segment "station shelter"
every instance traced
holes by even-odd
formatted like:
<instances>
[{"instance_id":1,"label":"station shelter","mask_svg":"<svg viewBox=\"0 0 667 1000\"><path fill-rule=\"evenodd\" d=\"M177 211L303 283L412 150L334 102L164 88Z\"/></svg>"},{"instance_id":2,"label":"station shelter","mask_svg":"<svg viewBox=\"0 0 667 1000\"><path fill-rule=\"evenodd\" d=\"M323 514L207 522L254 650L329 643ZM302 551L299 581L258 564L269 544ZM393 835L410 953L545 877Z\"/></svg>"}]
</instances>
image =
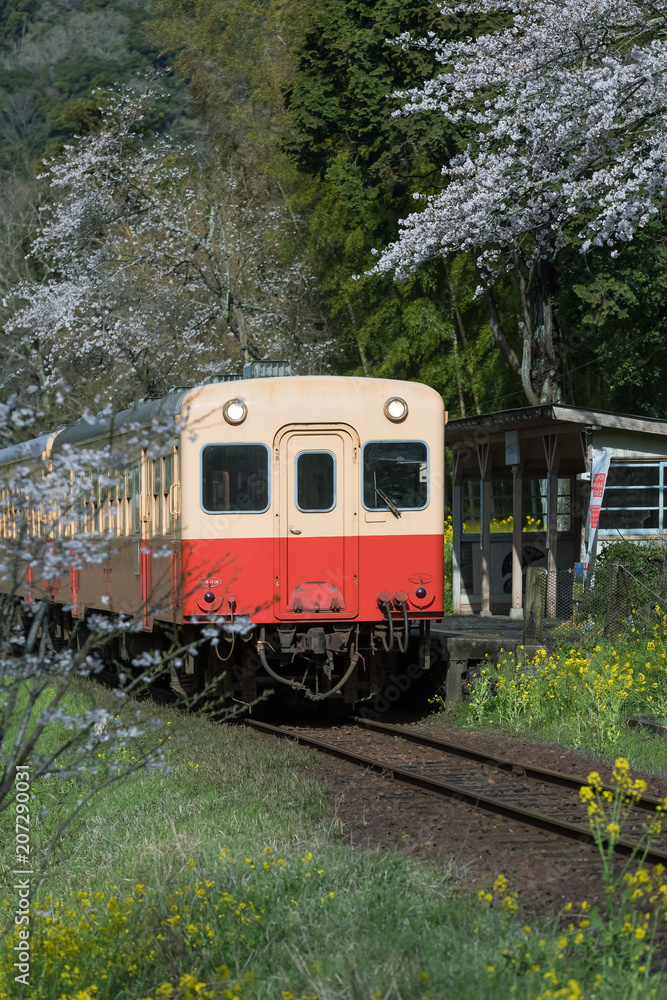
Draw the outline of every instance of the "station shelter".
<instances>
[{"instance_id":1,"label":"station shelter","mask_svg":"<svg viewBox=\"0 0 667 1000\"><path fill-rule=\"evenodd\" d=\"M446 444L451 453L453 544L453 613L523 617L526 572L529 566L547 567L546 616L568 618L572 608L573 578L590 564L596 550L613 540L667 539L667 420L645 418L549 403L450 421L446 427Z\"/></svg>"}]
</instances>

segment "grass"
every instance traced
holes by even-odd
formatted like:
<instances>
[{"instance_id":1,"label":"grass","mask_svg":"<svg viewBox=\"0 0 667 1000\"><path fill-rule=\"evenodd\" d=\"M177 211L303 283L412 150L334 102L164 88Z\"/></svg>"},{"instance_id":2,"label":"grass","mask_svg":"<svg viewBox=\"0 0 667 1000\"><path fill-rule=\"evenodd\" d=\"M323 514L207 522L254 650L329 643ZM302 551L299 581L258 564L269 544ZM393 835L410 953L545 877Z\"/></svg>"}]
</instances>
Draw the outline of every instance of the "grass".
<instances>
[{"instance_id":1,"label":"grass","mask_svg":"<svg viewBox=\"0 0 667 1000\"><path fill-rule=\"evenodd\" d=\"M326 791L307 774L315 758L285 742L275 743L256 734L144 703L141 710L162 720L160 733L172 770L140 772L94 798L68 830L30 917L33 946L30 990L13 983L12 937L0 944L0 1000L130 1000L209 997L240 1000L408 1000L416 998L555 1000L602 1000L667 995L667 982L650 975L643 944L604 946L579 928L586 914L577 903L571 911L571 926L533 925L502 875L477 897L461 892L451 866L433 867L393 854L356 851L335 840L327 818ZM71 778L34 783L32 842L36 852L82 791ZM81 681L69 695L81 707L113 704L110 693ZM14 907L13 878L5 866L3 886L6 911ZM135 739L125 752L138 757L150 750L152 736ZM10 842L13 818L6 815L3 842ZM56 743L61 736L54 723L45 739ZM111 772L116 761L102 761Z\"/></svg>"}]
</instances>

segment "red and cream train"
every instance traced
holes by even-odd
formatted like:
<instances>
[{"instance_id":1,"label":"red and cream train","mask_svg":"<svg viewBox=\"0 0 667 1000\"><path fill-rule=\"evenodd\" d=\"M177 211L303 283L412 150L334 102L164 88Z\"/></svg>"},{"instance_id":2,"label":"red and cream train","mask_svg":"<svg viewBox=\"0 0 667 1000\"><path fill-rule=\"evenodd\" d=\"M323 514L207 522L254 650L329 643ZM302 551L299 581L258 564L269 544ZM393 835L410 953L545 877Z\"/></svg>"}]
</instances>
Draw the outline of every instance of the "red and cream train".
<instances>
[{"instance_id":1,"label":"red and cream train","mask_svg":"<svg viewBox=\"0 0 667 1000\"><path fill-rule=\"evenodd\" d=\"M409 629L419 624L422 656L428 655L429 623L443 617L444 408L440 395L420 383L361 378L269 375L277 366L250 365L242 379L208 382L193 388L173 390L161 400L147 400L111 418L79 423L36 440L33 446L47 461L69 444L83 450L101 448L113 436L118 449L131 456L125 469L98 470L77 530L110 534L107 559L86 565L51 585L52 610L60 631L93 610L141 615L145 641L158 647L177 625L187 642L196 639L203 623L248 617L252 631L201 649L171 681L178 688L197 688L224 670L230 695L249 702L262 687L287 685L311 698L360 702L381 690L407 644ZM178 431L156 458L147 447L131 451L138 424L148 433L155 420L172 416ZM17 458L32 450L26 445L0 452L0 478Z\"/></svg>"}]
</instances>

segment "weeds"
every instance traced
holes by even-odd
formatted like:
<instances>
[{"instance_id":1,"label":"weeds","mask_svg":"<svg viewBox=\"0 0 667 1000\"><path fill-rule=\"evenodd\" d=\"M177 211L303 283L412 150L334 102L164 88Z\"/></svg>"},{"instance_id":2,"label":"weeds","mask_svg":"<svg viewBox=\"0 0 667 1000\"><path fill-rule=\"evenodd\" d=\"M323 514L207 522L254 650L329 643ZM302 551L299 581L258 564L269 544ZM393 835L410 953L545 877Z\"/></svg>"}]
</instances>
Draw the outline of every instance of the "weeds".
<instances>
[{"instance_id":1,"label":"weeds","mask_svg":"<svg viewBox=\"0 0 667 1000\"><path fill-rule=\"evenodd\" d=\"M632 717L639 727L642 719L667 720L667 615L663 614L649 636L631 630L612 643L599 637L589 648L566 646L548 654L542 651L532 660L509 653L502 654L497 664L487 663L472 683L469 702L464 713L464 724L500 726L514 731L529 732L544 738L555 738L566 745L588 749L612 756L624 750L627 757L635 750L635 760L650 756L641 750L642 735L628 732L626 721ZM649 767L667 767L667 746L652 738Z\"/></svg>"}]
</instances>

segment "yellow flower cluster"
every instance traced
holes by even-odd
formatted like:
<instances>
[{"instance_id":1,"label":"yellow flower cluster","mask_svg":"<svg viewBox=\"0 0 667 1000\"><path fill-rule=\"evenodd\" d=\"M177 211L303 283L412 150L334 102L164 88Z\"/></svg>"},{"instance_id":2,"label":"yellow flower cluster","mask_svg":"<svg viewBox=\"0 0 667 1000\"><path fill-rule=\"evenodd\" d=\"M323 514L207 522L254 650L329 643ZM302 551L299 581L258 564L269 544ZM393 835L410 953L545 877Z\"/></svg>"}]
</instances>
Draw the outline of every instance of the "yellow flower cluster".
<instances>
[{"instance_id":1,"label":"yellow flower cluster","mask_svg":"<svg viewBox=\"0 0 667 1000\"><path fill-rule=\"evenodd\" d=\"M615 644L598 644L591 650L565 648L551 655L541 652L533 661L505 653L497 665L491 665L475 679L468 708L470 720L476 723L488 718L501 724L517 727L542 726L551 722L565 723L571 727L573 738L593 743L598 750L613 750L621 735L624 716L634 714L667 718L667 615L665 615L650 640L637 634Z\"/></svg>"},{"instance_id":2,"label":"yellow flower cluster","mask_svg":"<svg viewBox=\"0 0 667 1000\"><path fill-rule=\"evenodd\" d=\"M63 903L46 896L34 906L32 928L33 959L31 972L34 984L50 983L53 1000L100 1000L107 996L142 994L138 1000L195 1000L214 997L226 1000L244 1000L253 982L252 972L234 982L226 965L203 973L199 966L203 955L238 955L239 950L250 952L265 933L259 928L268 909L284 909L297 884L301 885L300 899L330 906L336 893L325 886L325 873L309 851L298 864L277 856L272 846L266 846L258 858L247 857L239 866L227 848L220 851L220 868L209 877L192 880L156 898L146 885L138 882L130 895L121 895L115 885L110 892L80 893ZM0 1000L13 1000L3 985L13 983L14 939L10 934L0 945ZM173 956L180 956L179 965L191 970L175 980L163 977L165 968L173 967ZM291 1000L317 1000L314 994L298 998L287 991ZM194 859L190 859L186 867L194 868Z\"/></svg>"},{"instance_id":3,"label":"yellow flower cluster","mask_svg":"<svg viewBox=\"0 0 667 1000\"><path fill-rule=\"evenodd\" d=\"M496 877L492 887L492 891L484 890L478 890L477 897L480 901L490 905L499 907L503 913L512 914L516 912L518 908L518 893L508 893L509 883L507 877L501 874Z\"/></svg>"},{"instance_id":4,"label":"yellow flower cluster","mask_svg":"<svg viewBox=\"0 0 667 1000\"><path fill-rule=\"evenodd\" d=\"M546 523L545 519L539 517L535 518L529 515L524 515L522 527L521 529L522 533L539 532L544 532L546 529ZM505 518L491 518L490 523L490 530L491 534L500 533L512 533L513 529L513 514ZM479 518L468 518L462 522L462 534L478 534L480 530L480 523Z\"/></svg>"}]
</instances>

